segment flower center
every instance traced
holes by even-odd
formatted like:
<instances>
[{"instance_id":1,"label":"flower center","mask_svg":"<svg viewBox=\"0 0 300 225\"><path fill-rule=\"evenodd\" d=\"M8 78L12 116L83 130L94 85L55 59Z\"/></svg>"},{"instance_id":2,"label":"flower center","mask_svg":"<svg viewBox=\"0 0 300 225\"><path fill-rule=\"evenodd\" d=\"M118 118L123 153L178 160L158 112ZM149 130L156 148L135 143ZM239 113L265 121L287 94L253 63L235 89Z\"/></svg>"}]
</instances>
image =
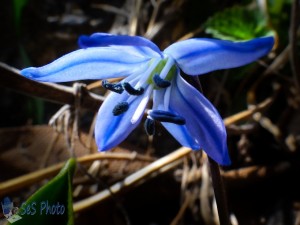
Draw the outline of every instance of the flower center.
<instances>
[{"instance_id":1,"label":"flower center","mask_svg":"<svg viewBox=\"0 0 300 225\"><path fill-rule=\"evenodd\" d=\"M140 80L137 82L132 80L120 83L114 84L104 80L102 82L103 87L119 94L123 93L124 89L130 96L127 101L118 103L113 109L113 115L118 116L122 114L128 110L130 104L137 96L144 95L134 114L131 119L132 124L136 122L144 110L147 103L153 90L154 89L158 90L159 89L167 88L171 85L171 81L177 73L177 67L173 58L168 56L163 59L152 59L149 63L147 70L143 74L142 76L134 78ZM184 119L178 116L169 113L163 113L160 111L152 114L151 117L152 120L156 120L162 122L169 122L181 125L185 123ZM155 124L153 123L148 123L147 128L149 134L155 131L150 128ZM134 86L131 85L135 82Z\"/></svg>"},{"instance_id":2,"label":"flower center","mask_svg":"<svg viewBox=\"0 0 300 225\"><path fill-rule=\"evenodd\" d=\"M147 82L149 84L154 86L154 89L166 88L166 87L170 86L171 83L170 82L176 74L177 70L177 67L174 60L170 57L166 57L166 58L161 60L152 71L148 77ZM150 66L153 62L153 61L152 59L150 62Z\"/></svg>"}]
</instances>

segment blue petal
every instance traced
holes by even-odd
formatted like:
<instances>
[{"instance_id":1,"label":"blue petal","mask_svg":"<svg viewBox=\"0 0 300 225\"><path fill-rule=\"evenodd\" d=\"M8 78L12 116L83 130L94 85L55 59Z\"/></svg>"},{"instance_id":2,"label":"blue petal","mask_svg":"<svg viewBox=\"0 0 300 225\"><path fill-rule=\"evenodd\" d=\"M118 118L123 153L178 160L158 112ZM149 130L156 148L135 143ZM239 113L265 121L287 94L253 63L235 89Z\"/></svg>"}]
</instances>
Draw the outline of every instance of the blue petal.
<instances>
[{"instance_id":1,"label":"blue petal","mask_svg":"<svg viewBox=\"0 0 300 225\"><path fill-rule=\"evenodd\" d=\"M274 42L274 37L264 37L258 38L249 41L235 42L212 39L190 39L172 44L163 52L171 56L175 59L179 66L186 74L193 75L198 75L207 73L215 70L232 68L242 66L251 62L252 62L265 55L272 49Z\"/></svg>"},{"instance_id":2,"label":"blue petal","mask_svg":"<svg viewBox=\"0 0 300 225\"><path fill-rule=\"evenodd\" d=\"M125 52L121 49L104 47L102 48L91 48L78 50L65 55L49 64L42 67L33 67L27 68L21 71L21 74L31 79L46 82L64 82L77 80L98 79L105 79L115 77L125 77L140 70L143 70L150 58L143 57L134 50Z\"/></svg>"},{"instance_id":3,"label":"blue petal","mask_svg":"<svg viewBox=\"0 0 300 225\"><path fill-rule=\"evenodd\" d=\"M112 46L116 45L119 46L123 46L138 47L138 49L141 53L155 57L161 56L162 58L162 54L159 48L154 43L147 39L139 36L118 35L114 35L105 33L95 33L90 36L83 35L79 37L78 43L81 48L96 47Z\"/></svg>"},{"instance_id":4,"label":"blue petal","mask_svg":"<svg viewBox=\"0 0 300 225\"><path fill-rule=\"evenodd\" d=\"M114 116L112 112L114 107L120 102L127 101L133 97L124 92L123 94L111 93L109 95L102 105L98 113L95 130L95 137L98 148L101 151L107 150L112 148L116 146L124 140L137 126L140 122L144 111L146 106L142 109L140 114L137 120L133 123L131 120L136 111L136 110L144 98L145 97L149 97L146 89L143 95L134 98L134 99L129 105L129 109L122 114L118 116ZM134 87L135 82L130 84Z\"/></svg>"},{"instance_id":5,"label":"blue petal","mask_svg":"<svg viewBox=\"0 0 300 225\"><path fill-rule=\"evenodd\" d=\"M222 119L215 108L204 96L188 83L178 74L176 81L172 82L170 93L171 99L167 100L167 93L165 93L157 91L154 101L161 101L155 107L166 110L184 117L186 121L186 125L178 125L170 123L162 123L165 128L184 146L197 150L202 149L215 161L222 165L229 165L230 163L227 146L227 137L225 128ZM163 101L158 100L160 99L164 99Z\"/></svg>"},{"instance_id":6,"label":"blue petal","mask_svg":"<svg viewBox=\"0 0 300 225\"><path fill-rule=\"evenodd\" d=\"M201 149L201 148L196 138L192 136L190 132L188 131L187 126L179 125L176 124L163 122L163 126L168 130L181 145L187 147L197 150ZM154 102L153 106L153 110L157 110L170 111L176 115L182 116L181 112L179 112L175 111L170 108L170 99L172 90L177 88L175 81L173 81L171 87L166 89L163 89L155 90L153 94ZM175 96L172 95L172 99L174 99L175 101ZM176 99L176 100L180 100L181 99ZM167 104L164 102L168 102Z\"/></svg>"}]
</instances>

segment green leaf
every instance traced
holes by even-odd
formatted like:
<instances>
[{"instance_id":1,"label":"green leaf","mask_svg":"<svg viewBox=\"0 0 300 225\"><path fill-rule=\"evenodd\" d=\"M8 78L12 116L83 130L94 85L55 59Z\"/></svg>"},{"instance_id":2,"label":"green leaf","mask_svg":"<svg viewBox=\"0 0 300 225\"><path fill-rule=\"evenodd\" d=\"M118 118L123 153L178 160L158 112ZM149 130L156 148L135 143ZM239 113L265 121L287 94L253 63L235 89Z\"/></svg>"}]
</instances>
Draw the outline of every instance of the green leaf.
<instances>
[{"instance_id":1,"label":"green leaf","mask_svg":"<svg viewBox=\"0 0 300 225\"><path fill-rule=\"evenodd\" d=\"M73 225L74 223L73 213L72 194L72 179L76 166L76 162L73 158L68 160L68 161L57 176L51 180L45 185L36 192L24 203L23 203L18 212L15 216L22 217L17 221L8 224L19 225L27 225L31 224L46 225Z\"/></svg>"},{"instance_id":2,"label":"green leaf","mask_svg":"<svg viewBox=\"0 0 300 225\"><path fill-rule=\"evenodd\" d=\"M205 24L205 32L211 34L216 38L237 41L242 40L246 40L254 38L263 36L274 35L274 31L267 25L268 23L266 17L262 14L260 10L256 9L249 9L245 7L239 6L233 6L235 7L225 9L224 11L217 13L207 20Z\"/></svg>"},{"instance_id":3,"label":"green leaf","mask_svg":"<svg viewBox=\"0 0 300 225\"><path fill-rule=\"evenodd\" d=\"M291 3L291 0L267 0L268 8L268 9L271 13L275 15L280 16L280 15L283 11L284 9L284 5L287 4L288 4L290 8Z\"/></svg>"},{"instance_id":4,"label":"green leaf","mask_svg":"<svg viewBox=\"0 0 300 225\"><path fill-rule=\"evenodd\" d=\"M14 15L15 27L18 34L19 36L20 32L21 16L23 7L27 4L28 0L15 0L13 1L14 11Z\"/></svg>"}]
</instances>

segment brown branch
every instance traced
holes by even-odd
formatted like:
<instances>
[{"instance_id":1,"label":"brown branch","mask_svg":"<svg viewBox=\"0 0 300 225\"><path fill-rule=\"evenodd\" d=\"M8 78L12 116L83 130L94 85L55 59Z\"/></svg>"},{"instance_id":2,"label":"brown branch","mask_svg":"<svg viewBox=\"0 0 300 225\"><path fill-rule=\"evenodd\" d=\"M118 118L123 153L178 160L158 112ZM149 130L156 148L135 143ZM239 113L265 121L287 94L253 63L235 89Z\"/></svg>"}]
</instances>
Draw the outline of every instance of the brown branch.
<instances>
[{"instance_id":1,"label":"brown branch","mask_svg":"<svg viewBox=\"0 0 300 225\"><path fill-rule=\"evenodd\" d=\"M224 179L226 184L226 186L233 188L238 188L242 189L247 186L251 184L256 184L260 181L266 180L266 179L286 173L289 170L293 169L293 165L289 162L287 161L283 161L273 165L267 165L269 166L261 165L255 165L247 167L230 170L226 171L222 171L221 175Z\"/></svg>"},{"instance_id":2,"label":"brown branch","mask_svg":"<svg viewBox=\"0 0 300 225\"><path fill-rule=\"evenodd\" d=\"M152 163L139 170L132 174L128 176L123 180L116 183L109 187L109 190L105 189L100 192L85 199L79 201L73 204L74 211L79 212L87 209L111 197L111 194L117 194L127 189L132 186L140 184L147 179L151 179L157 175L163 173L172 169L182 163L182 159L192 152L192 150L188 148L182 147L171 153L163 157L158 159Z\"/></svg>"},{"instance_id":3,"label":"brown branch","mask_svg":"<svg viewBox=\"0 0 300 225\"><path fill-rule=\"evenodd\" d=\"M0 62L0 86L2 86L24 94L41 98L57 103L64 104L74 105L75 101L75 97L73 88L67 86L56 84L46 83L42 83L31 80L26 78L22 76L18 70L5 64ZM104 97L91 93L84 88L83 87L81 95L81 107L95 111L98 109L104 100Z\"/></svg>"},{"instance_id":4,"label":"brown branch","mask_svg":"<svg viewBox=\"0 0 300 225\"><path fill-rule=\"evenodd\" d=\"M271 97L266 99L250 109L245 110L232 115L224 119L224 123L226 127L230 125L247 119L253 116L254 113L262 111L268 107L273 103L273 97L272 99Z\"/></svg>"}]
</instances>

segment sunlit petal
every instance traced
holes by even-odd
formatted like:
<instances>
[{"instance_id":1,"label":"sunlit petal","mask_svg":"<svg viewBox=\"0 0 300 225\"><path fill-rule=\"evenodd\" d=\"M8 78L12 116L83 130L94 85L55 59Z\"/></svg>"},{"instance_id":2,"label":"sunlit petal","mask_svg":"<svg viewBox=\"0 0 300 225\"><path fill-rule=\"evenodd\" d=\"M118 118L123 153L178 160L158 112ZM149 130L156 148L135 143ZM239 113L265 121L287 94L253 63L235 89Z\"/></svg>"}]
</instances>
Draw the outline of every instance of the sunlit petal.
<instances>
[{"instance_id":1,"label":"sunlit petal","mask_svg":"<svg viewBox=\"0 0 300 225\"><path fill-rule=\"evenodd\" d=\"M197 140L197 139L194 138L185 125L179 125L171 123L163 122L162 123L163 125L173 136L182 146L189 147L195 150L200 150L200 146ZM154 100L153 110L158 110L169 111L178 115L182 114L173 110L172 112L170 107L169 106L170 94L171 89L177 88L175 82L172 82L172 87L167 89L163 89L155 91L153 96ZM172 98L176 97L172 95ZM167 104L166 106L166 101L168 102Z\"/></svg>"},{"instance_id":2,"label":"sunlit petal","mask_svg":"<svg viewBox=\"0 0 300 225\"><path fill-rule=\"evenodd\" d=\"M149 98L149 92L146 90L144 94L140 96L136 97L131 100L130 99L131 96L124 92L121 95L116 93L110 93L109 95L102 105L98 113L95 130L95 137L98 148L101 151L107 150L114 147L123 141L137 126L140 122L142 118L143 113L145 109L146 105L141 104L145 99ZM118 116L114 116L112 112L115 106L120 102L124 102L125 101L131 101L128 110L122 114ZM137 110L140 106L145 108L140 109L139 115L136 115ZM136 117L134 123L131 118L134 116ZM136 83L130 83L133 85Z\"/></svg>"},{"instance_id":3,"label":"sunlit petal","mask_svg":"<svg viewBox=\"0 0 300 225\"><path fill-rule=\"evenodd\" d=\"M250 40L251 41L235 42L213 39L198 38L190 39L175 43L169 46L164 52L165 53L171 55L176 61L179 66L186 74L193 75L198 75L207 73L216 70L232 68L242 66L251 62L252 62L265 55L272 49L274 42L274 37L263 37Z\"/></svg>"},{"instance_id":4,"label":"sunlit petal","mask_svg":"<svg viewBox=\"0 0 300 225\"><path fill-rule=\"evenodd\" d=\"M115 77L125 77L145 67L150 59L142 57L134 51L127 51L125 55L122 50L117 49L103 48L90 48L86 49L81 49L67 54L47 65L37 68L33 67L27 68L21 71L21 74L31 79L46 82L64 82L77 80L98 79L105 79Z\"/></svg>"},{"instance_id":5,"label":"sunlit petal","mask_svg":"<svg viewBox=\"0 0 300 225\"><path fill-rule=\"evenodd\" d=\"M104 33L95 33L90 36L83 35L79 37L79 39L78 43L81 48L96 47L115 46L113 45L122 46L126 46L131 48L135 48L142 54L154 57L158 57L162 56L160 49L152 42L149 40L145 38L138 36L119 35L115 35Z\"/></svg>"},{"instance_id":6,"label":"sunlit petal","mask_svg":"<svg viewBox=\"0 0 300 225\"><path fill-rule=\"evenodd\" d=\"M184 80L181 76L177 76L177 78L172 85L170 94L171 96L168 106L162 103L157 107L163 107L173 113L184 117L186 121L186 125L178 125L170 123L162 123L165 128L184 146L194 149L202 149L213 159L220 164L225 165L230 164L230 161L226 144L227 139L226 136L226 131L222 119L213 105L199 92ZM157 95L155 100L158 100L159 96L161 98L162 93Z\"/></svg>"}]
</instances>

